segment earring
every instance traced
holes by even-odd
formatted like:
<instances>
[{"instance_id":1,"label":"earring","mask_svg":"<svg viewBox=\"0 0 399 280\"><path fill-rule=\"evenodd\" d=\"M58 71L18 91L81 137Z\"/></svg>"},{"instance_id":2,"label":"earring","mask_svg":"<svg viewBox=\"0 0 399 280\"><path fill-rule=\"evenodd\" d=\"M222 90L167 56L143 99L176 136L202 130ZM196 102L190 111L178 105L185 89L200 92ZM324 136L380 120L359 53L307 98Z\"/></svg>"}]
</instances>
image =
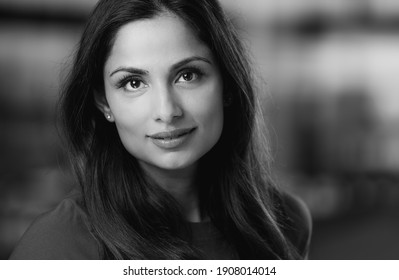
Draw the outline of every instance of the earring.
<instances>
[{"instance_id":1,"label":"earring","mask_svg":"<svg viewBox=\"0 0 399 280\"><path fill-rule=\"evenodd\" d=\"M106 113L105 116L107 120L110 120L111 119L111 115L108 113Z\"/></svg>"}]
</instances>

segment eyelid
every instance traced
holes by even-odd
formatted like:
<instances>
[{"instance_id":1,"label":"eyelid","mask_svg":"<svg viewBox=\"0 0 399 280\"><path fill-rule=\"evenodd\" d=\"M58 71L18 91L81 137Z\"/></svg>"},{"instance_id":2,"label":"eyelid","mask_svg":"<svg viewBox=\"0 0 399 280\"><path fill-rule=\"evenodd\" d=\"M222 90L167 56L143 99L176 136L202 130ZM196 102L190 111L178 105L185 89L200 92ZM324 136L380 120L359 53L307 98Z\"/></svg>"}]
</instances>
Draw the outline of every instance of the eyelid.
<instances>
[{"instance_id":1,"label":"eyelid","mask_svg":"<svg viewBox=\"0 0 399 280\"><path fill-rule=\"evenodd\" d=\"M122 88L127 91L137 91L141 89L137 89L129 90L126 88L127 84L133 80L135 80L139 81L145 85L144 89L145 88L149 86L148 85L142 77L135 74L127 74L121 77L116 84L117 89Z\"/></svg>"},{"instance_id":2,"label":"eyelid","mask_svg":"<svg viewBox=\"0 0 399 280\"><path fill-rule=\"evenodd\" d=\"M127 74L123 76L118 80L117 84L120 88L121 87L125 85L129 82L133 80L138 80L143 82L143 78L139 76L130 74Z\"/></svg>"},{"instance_id":3,"label":"eyelid","mask_svg":"<svg viewBox=\"0 0 399 280\"><path fill-rule=\"evenodd\" d=\"M175 81L176 83L181 78L183 74L188 73L193 73L197 75L198 76L196 80L200 79L204 74L204 71L200 68L196 66L188 66L178 71L177 77Z\"/></svg>"}]
</instances>

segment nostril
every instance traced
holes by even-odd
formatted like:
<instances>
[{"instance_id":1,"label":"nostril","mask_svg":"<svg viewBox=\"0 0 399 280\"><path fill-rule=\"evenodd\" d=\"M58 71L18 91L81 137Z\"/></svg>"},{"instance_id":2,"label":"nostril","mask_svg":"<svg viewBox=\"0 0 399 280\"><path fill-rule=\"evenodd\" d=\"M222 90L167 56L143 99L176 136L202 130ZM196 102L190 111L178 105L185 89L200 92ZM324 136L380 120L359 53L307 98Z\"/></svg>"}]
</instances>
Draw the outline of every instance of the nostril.
<instances>
[{"instance_id":1,"label":"nostril","mask_svg":"<svg viewBox=\"0 0 399 280\"><path fill-rule=\"evenodd\" d=\"M158 108L156 108L156 110L155 115L157 120L165 122L170 122L174 120L183 116L183 109L181 105L171 96L167 96L169 97L164 97L160 100L158 100Z\"/></svg>"}]
</instances>

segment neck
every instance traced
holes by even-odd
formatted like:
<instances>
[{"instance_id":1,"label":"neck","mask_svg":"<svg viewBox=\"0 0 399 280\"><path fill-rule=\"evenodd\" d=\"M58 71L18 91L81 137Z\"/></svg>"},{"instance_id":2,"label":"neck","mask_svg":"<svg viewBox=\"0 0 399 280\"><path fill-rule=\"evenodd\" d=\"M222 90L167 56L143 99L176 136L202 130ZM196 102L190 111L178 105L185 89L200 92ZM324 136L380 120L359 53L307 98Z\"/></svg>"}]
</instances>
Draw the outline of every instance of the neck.
<instances>
[{"instance_id":1,"label":"neck","mask_svg":"<svg viewBox=\"0 0 399 280\"><path fill-rule=\"evenodd\" d=\"M160 186L174 197L180 205L183 214L187 221L192 222L200 222L201 219L199 203L198 188L196 182L197 166L191 166L184 169L174 170L167 170L144 164L140 164L149 177L154 180L156 184Z\"/></svg>"}]
</instances>

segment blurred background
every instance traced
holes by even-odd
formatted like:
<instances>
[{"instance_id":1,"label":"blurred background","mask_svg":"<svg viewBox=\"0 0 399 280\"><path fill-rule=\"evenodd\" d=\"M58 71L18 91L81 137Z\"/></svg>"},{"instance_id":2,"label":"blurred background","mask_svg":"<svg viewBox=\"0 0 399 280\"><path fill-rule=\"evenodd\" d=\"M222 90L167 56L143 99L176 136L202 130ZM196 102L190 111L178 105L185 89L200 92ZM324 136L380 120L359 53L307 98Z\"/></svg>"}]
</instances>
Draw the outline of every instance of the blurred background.
<instances>
[{"instance_id":1,"label":"blurred background","mask_svg":"<svg viewBox=\"0 0 399 280\"><path fill-rule=\"evenodd\" d=\"M257 73L257 87L272 136L279 179L283 187L301 197L308 205L313 215L314 227L309 259L399 259L399 1L393 0L234 0L220 0L248 47ZM0 259L6 259L22 234L37 215L54 207L73 186L73 177L65 170L66 157L56 129L56 115L60 84L89 12L98 0L0 0Z\"/></svg>"}]
</instances>

